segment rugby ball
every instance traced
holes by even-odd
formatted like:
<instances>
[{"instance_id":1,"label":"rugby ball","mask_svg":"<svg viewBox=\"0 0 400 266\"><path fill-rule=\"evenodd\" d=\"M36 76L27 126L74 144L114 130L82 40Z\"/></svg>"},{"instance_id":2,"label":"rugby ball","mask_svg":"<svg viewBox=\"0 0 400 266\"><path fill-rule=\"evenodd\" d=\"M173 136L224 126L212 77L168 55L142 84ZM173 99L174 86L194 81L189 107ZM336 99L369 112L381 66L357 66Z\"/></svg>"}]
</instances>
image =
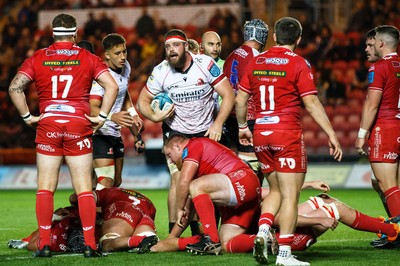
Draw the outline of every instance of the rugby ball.
<instances>
[{"instance_id":1,"label":"rugby ball","mask_svg":"<svg viewBox=\"0 0 400 266\"><path fill-rule=\"evenodd\" d=\"M167 93L163 92L158 94L153 98L153 99L151 103L151 107L154 112L156 110L156 106L159 106L160 111L164 111L170 108L170 107L173 103L173 102Z\"/></svg>"}]
</instances>

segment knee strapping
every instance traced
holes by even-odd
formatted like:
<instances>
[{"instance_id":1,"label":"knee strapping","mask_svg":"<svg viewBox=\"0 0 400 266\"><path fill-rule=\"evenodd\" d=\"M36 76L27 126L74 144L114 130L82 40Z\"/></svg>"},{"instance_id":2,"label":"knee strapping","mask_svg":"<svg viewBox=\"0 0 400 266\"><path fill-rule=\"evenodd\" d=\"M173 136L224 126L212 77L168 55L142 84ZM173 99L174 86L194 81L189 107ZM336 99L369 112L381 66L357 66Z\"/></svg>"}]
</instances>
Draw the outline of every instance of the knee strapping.
<instances>
[{"instance_id":1,"label":"knee strapping","mask_svg":"<svg viewBox=\"0 0 400 266\"><path fill-rule=\"evenodd\" d=\"M326 203L324 204L321 209L326 213L328 217L331 217L337 219L335 220L339 220L340 219L340 215L336 205L335 202L333 202L328 204Z\"/></svg>"},{"instance_id":2,"label":"knee strapping","mask_svg":"<svg viewBox=\"0 0 400 266\"><path fill-rule=\"evenodd\" d=\"M108 165L110 166L99 167L94 169L95 172L97 177L98 181L101 181L101 179L106 178L104 177L109 178L113 180L115 179L115 166L113 165Z\"/></svg>"},{"instance_id":3,"label":"knee strapping","mask_svg":"<svg viewBox=\"0 0 400 266\"><path fill-rule=\"evenodd\" d=\"M122 236L116 233L108 233L106 234L99 239L99 243L101 246L101 244L104 240L115 239L120 237Z\"/></svg>"},{"instance_id":4,"label":"knee strapping","mask_svg":"<svg viewBox=\"0 0 400 266\"><path fill-rule=\"evenodd\" d=\"M307 202L311 207L314 211L315 210L321 208L324 204L324 203L323 199L319 197L315 197L311 196L311 198L310 196L308 201L307 199Z\"/></svg>"}]
</instances>

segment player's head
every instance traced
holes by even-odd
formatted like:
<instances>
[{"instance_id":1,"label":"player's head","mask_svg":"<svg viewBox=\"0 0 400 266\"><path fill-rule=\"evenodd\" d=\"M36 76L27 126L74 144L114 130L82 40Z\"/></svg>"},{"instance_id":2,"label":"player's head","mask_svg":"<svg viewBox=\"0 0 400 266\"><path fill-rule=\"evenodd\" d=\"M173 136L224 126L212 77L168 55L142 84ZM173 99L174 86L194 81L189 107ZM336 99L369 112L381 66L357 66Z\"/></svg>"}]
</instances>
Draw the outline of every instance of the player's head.
<instances>
[{"instance_id":1,"label":"player's head","mask_svg":"<svg viewBox=\"0 0 400 266\"><path fill-rule=\"evenodd\" d=\"M63 13L61 13L54 18L52 22L53 36L56 42L57 41L66 40L73 41L76 36L77 32L77 21L75 17L69 14Z\"/></svg>"},{"instance_id":2,"label":"player's head","mask_svg":"<svg viewBox=\"0 0 400 266\"><path fill-rule=\"evenodd\" d=\"M216 32L212 31L208 31L204 33L202 37L202 41L200 45L200 50L205 54L213 58L214 60L219 58L222 48L222 44L220 36Z\"/></svg>"},{"instance_id":3,"label":"player's head","mask_svg":"<svg viewBox=\"0 0 400 266\"><path fill-rule=\"evenodd\" d=\"M246 22L244 26L244 40L245 42L250 41L255 41L261 45L260 49L258 49L259 51L263 50L266 44L268 37L269 29L267 24L263 21L259 19L254 19Z\"/></svg>"},{"instance_id":4,"label":"player's head","mask_svg":"<svg viewBox=\"0 0 400 266\"><path fill-rule=\"evenodd\" d=\"M375 46L374 44L375 51L375 55L382 59L383 55L383 49L387 49L390 52L396 52L399 41L399 31L395 26L387 25L382 25L375 28L376 35L375 36Z\"/></svg>"},{"instance_id":5,"label":"player's head","mask_svg":"<svg viewBox=\"0 0 400 266\"><path fill-rule=\"evenodd\" d=\"M91 53L93 54L95 53L93 44L89 41L85 40L83 40L79 42L78 41L77 45L82 48L87 50Z\"/></svg>"},{"instance_id":6,"label":"player's head","mask_svg":"<svg viewBox=\"0 0 400 266\"><path fill-rule=\"evenodd\" d=\"M188 46L189 51L193 53L194 54L198 54L199 52L199 44L196 40L192 39L188 39Z\"/></svg>"},{"instance_id":7,"label":"player's head","mask_svg":"<svg viewBox=\"0 0 400 266\"><path fill-rule=\"evenodd\" d=\"M274 28L274 38L275 42L279 45L293 45L297 46L297 45L300 41L302 33L302 27L300 23L297 19L290 17L283 17L276 22Z\"/></svg>"},{"instance_id":8,"label":"player's head","mask_svg":"<svg viewBox=\"0 0 400 266\"><path fill-rule=\"evenodd\" d=\"M179 134L173 134L166 140L165 141L163 151L169 162L174 164L177 166L178 170L181 170L182 166L182 155L184 151L184 148L189 140L188 138L183 135Z\"/></svg>"},{"instance_id":9,"label":"player's head","mask_svg":"<svg viewBox=\"0 0 400 266\"><path fill-rule=\"evenodd\" d=\"M105 36L102 41L102 45L105 51L105 58L108 65L113 69L120 69L124 66L126 62L127 54L126 41L124 37L119 34L113 33L112 33Z\"/></svg>"},{"instance_id":10,"label":"player's head","mask_svg":"<svg viewBox=\"0 0 400 266\"><path fill-rule=\"evenodd\" d=\"M371 29L366 33L365 40L366 46L365 50L367 57L368 62L375 62L380 59L375 55L374 43L375 45L375 37L376 33L375 29Z\"/></svg>"},{"instance_id":11,"label":"player's head","mask_svg":"<svg viewBox=\"0 0 400 266\"><path fill-rule=\"evenodd\" d=\"M184 67L187 57L186 52L189 49L186 34L182 30L176 29L172 29L165 34L164 38L165 42L165 46L166 58L170 65L175 68L180 69Z\"/></svg>"}]
</instances>

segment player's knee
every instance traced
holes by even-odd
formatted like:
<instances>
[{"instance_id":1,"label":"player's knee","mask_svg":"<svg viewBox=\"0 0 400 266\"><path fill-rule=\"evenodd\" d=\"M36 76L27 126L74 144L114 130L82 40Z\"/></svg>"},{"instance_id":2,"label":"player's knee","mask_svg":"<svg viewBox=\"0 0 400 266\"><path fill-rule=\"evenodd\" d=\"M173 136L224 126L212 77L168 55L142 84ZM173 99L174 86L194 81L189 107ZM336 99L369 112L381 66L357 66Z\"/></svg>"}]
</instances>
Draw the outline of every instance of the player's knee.
<instances>
[{"instance_id":1,"label":"player's knee","mask_svg":"<svg viewBox=\"0 0 400 266\"><path fill-rule=\"evenodd\" d=\"M343 209L343 203L342 203L338 201L337 202L325 203L321 209L325 212L328 217L335 218L336 220L340 220L340 209Z\"/></svg>"},{"instance_id":2,"label":"player's knee","mask_svg":"<svg viewBox=\"0 0 400 266\"><path fill-rule=\"evenodd\" d=\"M108 165L110 166L99 167L94 169L95 172L97 177L97 185L96 189L99 190L105 188L113 187L114 186L115 174L115 170L114 165Z\"/></svg>"}]
</instances>

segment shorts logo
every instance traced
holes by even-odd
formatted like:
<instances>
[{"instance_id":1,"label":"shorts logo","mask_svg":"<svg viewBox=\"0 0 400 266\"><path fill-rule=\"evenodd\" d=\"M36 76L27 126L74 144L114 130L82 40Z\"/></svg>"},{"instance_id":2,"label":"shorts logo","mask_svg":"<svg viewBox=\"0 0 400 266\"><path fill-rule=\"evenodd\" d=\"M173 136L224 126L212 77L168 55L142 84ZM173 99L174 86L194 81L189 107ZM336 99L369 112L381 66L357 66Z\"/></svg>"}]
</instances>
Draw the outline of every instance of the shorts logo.
<instances>
[{"instance_id":1,"label":"shorts logo","mask_svg":"<svg viewBox=\"0 0 400 266\"><path fill-rule=\"evenodd\" d=\"M116 216L119 217L124 218L132 223L133 223L133 220L131 215L123 211L121 213L117 213Z\"/></svg>"},{"instance_id":2,"label":"shorts logo","mask_svg":"<svg viewBox=\"0 0 400 266\"><path fill-rule=\"evenodd\" d=\"M238 182L235 182L236 187L239 194L240 200L241 201L243 201L246 195L246 191L245 190L244 185L242 185Z\"/></svg>"},{"instance_id":3,"label":"shorts logo","mask_svg":"<svg viewBox=\"0 0 400 266\"><path fill-rule=\"evenodd\" d=\"M396 160L398 156L398 154L394 152L388 152L388 153L383 155L383 158L386 159L392 160Z\"/></svg>"},{"instance_id":4,"label":"shorts logo","mask_svg":"<svg viewBox=\"0 0 400 266\"><path fill-rule=\"evenodd\" d=\"M294 159L292 158L279 158L279 160L281 164L281 168L285 168L283 167L287 166L291 169L294 169L296 167L296 163Z\"/></svg>"},{"instance_id":5,"label":"shorts logo","mask_svg":"<svg viewBox=\"0 0 400 266\"><path fill-rule=\"evenodd\" d=\"M39 150L50 152L55 152L55 150L52 146L43 144L38 144L37 147L38 151Z\"/></svg>"},{"instance_id":6,"label":"shorts logo","mask_svg":"<svg viewBox=\"0 0 400 266\"><path fill-rule=\"evenodd\" d=\"M262 163L260 163L261 169L264 169L265 170L270 168L270 165Z\"/></svg>"}]
</instances>

